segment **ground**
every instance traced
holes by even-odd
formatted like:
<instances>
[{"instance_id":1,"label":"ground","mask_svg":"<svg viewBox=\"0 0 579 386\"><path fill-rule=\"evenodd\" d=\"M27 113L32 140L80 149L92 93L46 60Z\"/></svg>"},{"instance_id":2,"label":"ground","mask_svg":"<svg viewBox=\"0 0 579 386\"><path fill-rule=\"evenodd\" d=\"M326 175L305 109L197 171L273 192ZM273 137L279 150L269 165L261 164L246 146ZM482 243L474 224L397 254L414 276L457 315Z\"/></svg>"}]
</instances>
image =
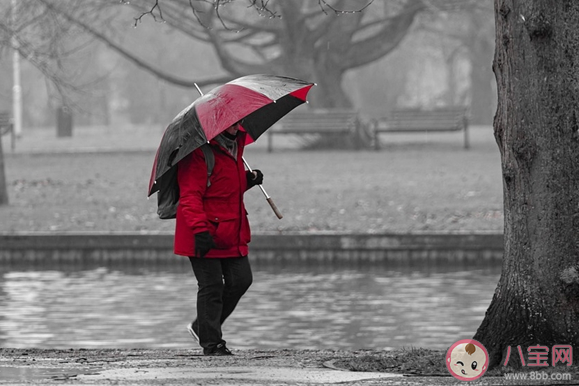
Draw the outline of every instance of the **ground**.
<instances>
[{"instance_id":1,"label":"ground","mask_svg":"<svg viewBox=\"0 0 579 386\"><path fill-rule=\"evenodd\" d=\"M359 372L348 372L335 367L334 363L370 355L377 356L386 355L380 352L362 351L353 352L339 351L292 350L242 351L231 357L203 357L198 350L24 350L0 349L0 384L34 384L101 385L105 384L130 385L300 385L327 384L356 385L450 385L465 384L448 375L430 374ZM472 383L479 385L516 385L522 382L506 380L501 374L489 374ZM526 382L522 384L573 384L573 382L554 382L550 380ZM574 379L579 379L579 373L574 372Z\"/></svg>"}]
</instances>

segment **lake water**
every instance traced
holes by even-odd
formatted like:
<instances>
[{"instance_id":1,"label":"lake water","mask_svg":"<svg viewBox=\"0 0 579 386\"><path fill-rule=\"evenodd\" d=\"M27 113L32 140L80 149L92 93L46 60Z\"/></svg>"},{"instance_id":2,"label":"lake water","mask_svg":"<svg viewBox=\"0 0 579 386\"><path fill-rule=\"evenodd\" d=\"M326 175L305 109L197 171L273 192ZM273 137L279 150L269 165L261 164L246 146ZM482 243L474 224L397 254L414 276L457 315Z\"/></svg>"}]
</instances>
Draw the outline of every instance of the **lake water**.
<instances>
[{"instance_id":1,"label":"lake water","mask_svg":"<svg viewBox=\"0 0 579 386\"><path fill-rule=\"evenodd\" d=\"M457 340L472 337L479 325L490 302L500 274L500 267L467 270L463 268L389 268L381 266L355 267L292 266L277 267L254 265L254 283L224 327L224 337L232 349L385 349L408 347L447 348ZM50 266L32 267L0 266L0 347L27 348L197 348L185 328L195 313L196 282L189 265L183 264L172 266L129 267L125 266L93 267Z\"/></svg>"}]
</instances>

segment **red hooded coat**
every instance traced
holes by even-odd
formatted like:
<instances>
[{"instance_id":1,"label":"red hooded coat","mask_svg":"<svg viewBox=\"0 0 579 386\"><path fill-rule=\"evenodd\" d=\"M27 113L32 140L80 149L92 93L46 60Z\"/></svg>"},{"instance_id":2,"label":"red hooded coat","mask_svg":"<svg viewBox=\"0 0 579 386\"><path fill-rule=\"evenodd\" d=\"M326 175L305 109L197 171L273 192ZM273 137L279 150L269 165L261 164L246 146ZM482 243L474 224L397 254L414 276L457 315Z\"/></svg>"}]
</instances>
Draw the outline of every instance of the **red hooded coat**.
<instances>
[{"instance_id":1,"label":"red hooded coat","mask_svg":"<svg viewBox=\"0 0 579 386\"><path fill-rule=\"evenodd\" d=\"M200 232L207 231L213 236L216 247L207 253L206 258L226 258L248 256L248 244L250 240L250 229L246 211L243 200L244 193L247 189L246 173L242 159L246 134L240 131L237 138L238 148L236 159L215 141L211 141L211 145L215 158L215 164L210 179L210 187L207 186L207 168L202 150L198 148L178 163L178 181L180 192L180 197L176 217L176 226L174 244L174 254L188 256L195 256L195 234Z\"/></svg>"}]
</instances>

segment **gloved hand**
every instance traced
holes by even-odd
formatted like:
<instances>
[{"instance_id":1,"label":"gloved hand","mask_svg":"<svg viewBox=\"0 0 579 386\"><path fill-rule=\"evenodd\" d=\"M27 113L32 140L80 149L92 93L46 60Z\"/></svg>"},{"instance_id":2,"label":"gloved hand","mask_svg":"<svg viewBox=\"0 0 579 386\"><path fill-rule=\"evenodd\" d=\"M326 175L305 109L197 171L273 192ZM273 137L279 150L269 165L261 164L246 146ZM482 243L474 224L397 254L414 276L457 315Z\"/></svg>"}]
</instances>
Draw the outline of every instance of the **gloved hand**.
<instances>
[{"instance_id":1,"label":"gloved hand","mask_svg":"<svg viewBox=\"0 0 579 386\"><path fill-rule=\"evenodd\" d=\"M248 189L256 185L259 185L263 183L263 174L260 170L254 169L253 172L246 171L247 187Z\"/></svg>"},{"instance_id":2,"label":"gloved hand","mask_svg":"<svg viewBox=\"0 0 579 386\"><path fill-rule=\"evenodd\" d=\"M211 249L215 247L215 243L212 237L208 231L206 231L195 234L195 253L197 257L204 257Z\"/></svg>"}]
</instances>

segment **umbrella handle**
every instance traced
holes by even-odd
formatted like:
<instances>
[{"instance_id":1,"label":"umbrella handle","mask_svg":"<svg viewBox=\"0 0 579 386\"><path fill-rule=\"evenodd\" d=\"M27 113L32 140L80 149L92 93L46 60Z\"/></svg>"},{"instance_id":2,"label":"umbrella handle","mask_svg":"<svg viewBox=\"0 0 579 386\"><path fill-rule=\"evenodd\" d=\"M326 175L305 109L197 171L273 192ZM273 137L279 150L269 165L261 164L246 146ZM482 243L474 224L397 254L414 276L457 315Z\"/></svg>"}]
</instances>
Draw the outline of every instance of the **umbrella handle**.
<instances>
[{"instance_id":1,"label":"umbrella handle","mask_svg":"<svg viewBox=\"0 0 579 386\"><path fill-rule=\"evenodd\" d=\"M265 197L270 206L276 215L278 219L282 219L284 217L283 216L275 204L272 199L267 193L261 184L258 185ZM243 162L247 168L249 172L253 172L253 171L243 156L242 158Z\"/></svg>"},{"instance_id":2,"label":"umbrella handle","mask_svg":"<svg viewBox=\"0 0 579 386\"><path fill-rule=\"evenodd\" d=\"M276 215L278 219L282 219L283 217L283 216L276 206L271 198L272 197L267 197L266 200L269 204L272 209ZM260 185L259 185L260 187L262 186ZM263 192L263 187L262 190Z\"/></svg>"}]
</instances>

